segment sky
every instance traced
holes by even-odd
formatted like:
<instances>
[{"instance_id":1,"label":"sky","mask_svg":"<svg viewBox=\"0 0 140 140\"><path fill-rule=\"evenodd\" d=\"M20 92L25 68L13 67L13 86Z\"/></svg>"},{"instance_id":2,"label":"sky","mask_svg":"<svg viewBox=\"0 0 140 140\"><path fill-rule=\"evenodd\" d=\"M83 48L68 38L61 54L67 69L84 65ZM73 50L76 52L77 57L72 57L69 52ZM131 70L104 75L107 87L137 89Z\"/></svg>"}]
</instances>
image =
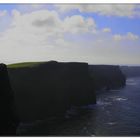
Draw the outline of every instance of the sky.
<instances>
[{"instance_id":1,"label":"sky","mask_svg":"<svg viewBox=\"0 0 140 140\"><path fill-rule=\"evenodd\" d=\"M47 61L54 60L64 62L86 62L90 64L103 64L126 65L140 65L140 4L103 4L98 4L0 4L0 63L5 63L7 64L23 62L42 61Z\"/></svg>"}]
</instances>

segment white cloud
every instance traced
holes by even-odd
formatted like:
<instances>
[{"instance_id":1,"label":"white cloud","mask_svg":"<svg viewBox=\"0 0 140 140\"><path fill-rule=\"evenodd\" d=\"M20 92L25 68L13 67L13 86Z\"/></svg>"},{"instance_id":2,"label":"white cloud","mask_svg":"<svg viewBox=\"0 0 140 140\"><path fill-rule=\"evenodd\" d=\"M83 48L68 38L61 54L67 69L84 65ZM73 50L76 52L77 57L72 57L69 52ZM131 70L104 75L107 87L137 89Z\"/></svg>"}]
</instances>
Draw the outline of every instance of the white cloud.
<instances>
[{"instance_id":1,"label":"white cloud","mask_svg":"<svg viewBox=\"0 0 140 140\"><path fill-rule=\"evenodd\" d=\"M14 9L12 11L12 16L15 18L20 16L20 12L18 10Z\"/></svg>"},{"instance_id":2,"label":"white cloud","mask_svg":"<svg viewBox=\"0 0 140 140\"><path fill-rule=\"evenodd\" d=\"M95 5L91 4L78 4L74 5L70 4L68 5L62 4L58 4L60 5L55 5L58 9L59 11L63 12L67 12L71 10L77 9L81 12L90 13L96 13L100 15L110 16L129 17L140 16L140 6L136 4L93 4Z\"/></svg>"},{"instance_id":3,"label":"white cloud","mask_svg":"<svg viewBox=\"0 0 140 140\"><path fill-rule=\"evenodd\" d=\"M10 13L6 10L0 10L0 33L4 31L8 28L11 23L12 17L11 19Z\"/></svg>"},{"instance_id":4,"label":"white cloud","mask_svg":"<svg viewBox=\"0 0 140 140\"><path fill-rule=\"evenodd\" d=\"M2 10L4 11L0 11L0 17L2 17L6 15L7 14L7 10Z\"/></svg>"},{"instance_id":5,"label":"white cloud","mask_svg":"<svg viewBox=\"0 0 140 140\"><path fill-rule=\"evenodd\" d=\"M106 32L111 32L111 29L109 28L105 28L101 31Z\"/></svg>"},{"instance_id":6,"label":"white cloud","mask_svg":"<svg viewBox=\"0 0 140 140\"><path fill-rule=\"evenodd\" d=\"M138 40L138 36L131 33L127 33L126 35L117 35L122 39L123 37L124 42L119 41L115 41L112 33L110 28L105 28L101 30L98 30L97 26L93 18L86 18L81 15L67 16L62 20L56 11L40 10L24 14L16 10L12 10L12 16L13 20L10 27L5 31L0 34L0 61L7 63L12 63L26 61L46 61L50 60L67 61L82 61L92 63L101 63L112 64L124 62L129 62L129 57L133 63L138 61L140 59L134 59L139 58L139 54L136 54L134 58L131 58L134 55L127 53L126 44L127 40L130 40L139 51L139 45L135 44L135 40ZM124 61L124 56L126 56L126 61ZM125 49L125 53L121 50Z\"/></svg>"},{"instance_id":7,"label":"white cloud","mask_svg":"<svg viewBox=\"0 0 140 140\"><path fill-rule=\"evenodd\" d=\"M18 10L23 13L30 13L37 10L48 9L49 4L43 4L39 3L41 4L37 3L32 3L34 4L18 4L16 8Z\"/></svg>"},{"instance_id":8,"label":"white cloud","mask_svg":"<svg viewBox=\"0 0 140 140\"><path fill-rule=\"evenodd\" d=\"M65 18L63 26L65 31L68 32L76 33L80 33L84 32L82 33L91 32L95 32L96 28L96 25L93 19L91 18L85 19L81 16L79 15L75 15L71 17L67 17Z\"/></svg>"},{"instance_id":9,"label":"white cloud","mask_svg":"<svg viewBox=\"0 0 140 140\"><path fill-rule=\"evenodd\" d=\"M9 29L8 28L5 32L1 33L0 44L1 44L0 49L0 56L3 58L7 58L8 55L10 61L13 61L24 60L30 59L27 61L40 57L40 59L55 57L57 57L59 52L59 57L65 55L60 53L62 53L61 49L65 50L65 46L66 47L71 45L74 46L74 43L69 42L71 41L66 41L64 38L65 34L77 34L77 36L81 34L82 33L88 33L91 32L92 34L96 27L96 25L93 19L89 18L85 19L84 17L80 16L74 16L68 17L63 20L60 19L58 14L54 11L43 10L35 11L30 13L22 14L18 11L17 10L13 10L12 12L13 20Z\"/></svg>"},{"instance_id":10,"label":"white cloud","mask_svg":"<svg viewBox=\"0 0 140 140\"><path fill-rule=\"evenodd\" d=\"M31 7L35 9L39 9L45 6L43 5L45 4L41 4L33 3L35 4L30 4Z\"/></svg>"},{"instance_id":11,"label":"white cloud","mask_svg":"<svg viewBox=\"0 0 140 140\"><path fill-rule=\"evenodd\" d=\"M19 33L21 30L23 35L24 33L26 37L26 35L30 35L34 36L41 35L43 36L40 38L44 38L44 40L49 40L52 38L54 39L59 38L63 38L64 33L72 33L77 34L89 32L94 33L96 29L96 25L94 21L94 19L90 18L85 19L85 18L79 15L75 15L70 17L66 17L64 20L60 20L59 16L55 11L41 10L30 13L22 14L20 14L20 12L16 10L14 10L12 11L13 17L13 21L11 25L11 27L14 27L11 29L13 33L13 29L14 30ZM9 34L11 34L10 33L6 33ZM8 31L10 32L10 30Z\"/></svg>"},{"instance_id":12,"label":"white cloud","mask_svg":"<svg viewBox=\"0 0 140 140\"><path fill-rule=\"evenodd\" d=\"M117 34L118 35L114 35L113 37L115 41L119 41L123 39L123 37L122 36Z\"/></svg>"},{"instance_id":13,"label":"white cloud","mask_svg":"<svg viewBox=\"0 0 140 140\"><path fill-rule=\"evenodd\" d=\"M139 36L134 34L130 32L129 31L126 35L122 35L118 34L113 36L114 40L116 41L129 40L134 41L139 39Z\"/></svg>"}]
</instances>

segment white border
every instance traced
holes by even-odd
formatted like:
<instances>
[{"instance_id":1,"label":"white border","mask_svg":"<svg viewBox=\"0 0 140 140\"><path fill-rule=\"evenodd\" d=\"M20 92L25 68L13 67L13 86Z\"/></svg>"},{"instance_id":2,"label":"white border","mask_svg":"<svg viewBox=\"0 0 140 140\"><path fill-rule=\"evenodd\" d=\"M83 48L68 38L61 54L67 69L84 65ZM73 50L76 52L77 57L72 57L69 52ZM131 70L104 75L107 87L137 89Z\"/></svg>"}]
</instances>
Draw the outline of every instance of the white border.
<instances>
[{"instance_id":1,"label":"white border","mask_svg":"<svg viewBox=\"0 0 140 140\"><path fill-rule=\"evenodd\" d=\"M113 4L118 3L140 3L140 0L0 0L0 4L9 3L115 3ZM7 139L14 140L19 139L26 140L24 139L29 140L38 140L42 139L55 140L82 140L80 139L85 140L118 140L118 138L121 140L139 140L139 137L4 137L0 137L1 140L9 140Z\"/></svg>"},{"instance_id":2,"label":"white border","mask_svg":"<svg viewBox=\"0 0 140 140\"><path fill-rule=\"evenodd\" d=\"M0 0L0 3L140 3L140 0Z\"/></svg>"}]
</instances>

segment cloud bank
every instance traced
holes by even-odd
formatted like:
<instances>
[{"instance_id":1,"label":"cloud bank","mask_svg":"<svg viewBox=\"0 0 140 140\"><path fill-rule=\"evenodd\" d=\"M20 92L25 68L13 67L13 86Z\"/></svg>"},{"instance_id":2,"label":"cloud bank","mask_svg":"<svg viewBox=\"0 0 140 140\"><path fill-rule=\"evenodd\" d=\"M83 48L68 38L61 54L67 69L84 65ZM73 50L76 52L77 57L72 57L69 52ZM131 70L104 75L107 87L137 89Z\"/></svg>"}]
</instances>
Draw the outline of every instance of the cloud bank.
<instances>
[{"instance_id":1,"label":"cloud bank","mask_svg":"<svg viewBox=\"0 0 140 140\"><path fill-rule=\"evenodd\" d=\"M59 5L61 4L57 5L55 5L57 9L61 12L66 12L76 9L74 10L79 10L82 14L83 12L88 13L96 13L100 15L111 16L127 17L131 17L140 16L140 11L139 13L140 7L140 6L136 4L93 4L95 5L91 4L75 4L77 5L69 4L70 5L63 4Z\"/></svg>"},{"instance_id":2,"label":"cloud bank","mask_svg":"<svg viewBox=\"0 0 140 140\"><path fill-rule=\"evenodd\" d=\"M97 23L93 16L84 16L81 14L68 15L61 19L61 13L70 10L78 8L80 12L96 12L100 15L114 16L126 16L131 17L139 14L134 12L135 6L131 5L132 6L123 5L125 6L117 5L112 7L112 5L61 5L57 6L57 8L52 10L44 9L39 9L28 12L23 12L14 8L11 12L11 20L10 24L6 30L0 32L0 58L1 62L9 63L13 63L25 61L47 61L51 60L66 61L82 61L87 62L91 64L135 64L139 63L140 40L138 35L128 31L124 34L114 34L110 27L99 28ZM4 16L7 12L5 11L2 15ZM58 12L58 7L61 12ZM126 8L125 13L123 10ZM121 8L121 12L119 11Z\"/></svg>"}]
</instances>

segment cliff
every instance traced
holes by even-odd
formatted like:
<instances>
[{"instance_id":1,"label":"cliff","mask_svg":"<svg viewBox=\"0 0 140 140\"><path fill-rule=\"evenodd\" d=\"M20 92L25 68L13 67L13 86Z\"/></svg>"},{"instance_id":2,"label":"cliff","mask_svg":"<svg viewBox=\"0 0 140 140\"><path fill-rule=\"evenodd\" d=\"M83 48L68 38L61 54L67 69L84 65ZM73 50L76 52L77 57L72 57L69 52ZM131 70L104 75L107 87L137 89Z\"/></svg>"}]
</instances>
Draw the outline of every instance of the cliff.
<instances>
[{"instance_id":1,"label":"cliff","mask_svg":"<svg viewBox=\"0 0 140 140\"><path fill-rule=\"evenodd\" d=\"M119 66L107 65L90 65L89 68L90 74L93 80L93 85L96 90L104 89L108 90L111 89L115 89L120 88L126 85L125 84L126 79Z\"/></svg>"},{"instance_id":2,"label":"cliff","mask_svg":"<svg viewBox=\"0 0 140 140\"><path fill-rule=\"evenodd\" d=\"M16 109L14 105L15 101L14 100L14 94L10 85L9 80L8 74L7 70L6 65L2 64L0 64L0 134L1 136L16 135L16 128L18 124L18 119L16 115Z\"/></svg>"},{"instance_id":3,"label":"cliff","mask_svg":"<svg viewBox=\"0 0 140 140\"><path fill-rule=\"evenodd\" d=\"M36 65L31 65L31 66L27 64L22 67L16 67L16 66L9 68L9 73L11 81L12 86L14 90L16 99L16 105L17 105L21 121L31 121L41 119L45 119L46 117L59 115L64 113L67 109L73 106L77 106L95 103L96 101L94 90L92 86L91 78L89 74L88 64L86 63L78 63L74 62L68 63L59 63L55 61L49 61L51 62L40 63Z\"/></svg>"},{"instance_id":4,"label":"cliff","mask_svg":"<svg viewBox=\"0 0 140 140\"><path fill-rule=\"evenodd\" d=\"M12 86L15 94L15 101L18 108L19 116L21 121L32 121L41 119L45 119L48 117L63 115L65 111L73 106L78 106L96 103L95 90L99 90L104 89L108 90L111 89L116 89L125 86L126 79L119 66L105 65L89 65L86 63L81 63L73 62L65 63L53 61L48 62L35 63L25 63L15 64L9 67L8 69Z\"/></svg>"}]
</instances>

